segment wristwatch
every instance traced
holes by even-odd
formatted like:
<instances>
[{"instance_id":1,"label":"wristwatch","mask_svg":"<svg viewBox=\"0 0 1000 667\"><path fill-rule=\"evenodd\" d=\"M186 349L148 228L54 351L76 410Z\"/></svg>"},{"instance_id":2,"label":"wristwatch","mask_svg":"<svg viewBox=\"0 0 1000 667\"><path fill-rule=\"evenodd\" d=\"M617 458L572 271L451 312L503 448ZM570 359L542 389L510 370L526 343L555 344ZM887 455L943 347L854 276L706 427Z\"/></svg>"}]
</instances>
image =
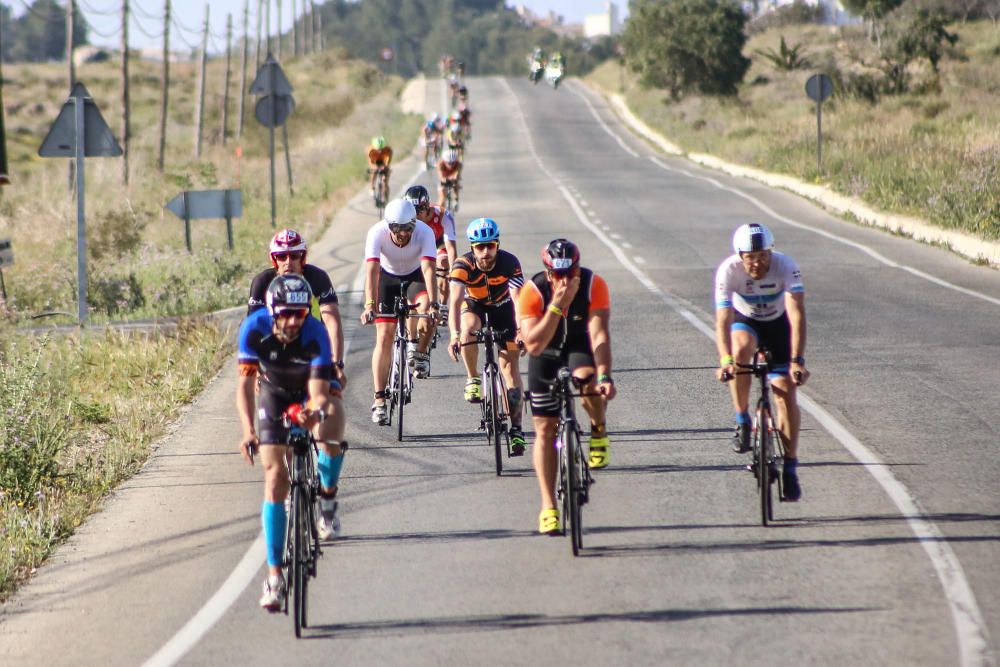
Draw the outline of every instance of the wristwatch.
<instances>
[{"instance_id":1,"label":"wristwatch","mask_svg":"<svg viewBox=\"0 0 1000 667\"><path fill-rule=\"evenodd\" d=\"M335 361L334 360L333 365L339 369L342 370L344 369L344 361L342 360L338 360L340 361Z\"/></svg>"},{"instance_id":2,"label":"wristwatch","mask_svg":"<svg viewBox=\"0 0 1000 667\"><path fill-rule=\"evenodd\" d=\"M792 362L799 365L803 366L805 365L805 361L804 357L800 355L801 356L796 356L792 358Z\"/></svg>"}]
</instances>

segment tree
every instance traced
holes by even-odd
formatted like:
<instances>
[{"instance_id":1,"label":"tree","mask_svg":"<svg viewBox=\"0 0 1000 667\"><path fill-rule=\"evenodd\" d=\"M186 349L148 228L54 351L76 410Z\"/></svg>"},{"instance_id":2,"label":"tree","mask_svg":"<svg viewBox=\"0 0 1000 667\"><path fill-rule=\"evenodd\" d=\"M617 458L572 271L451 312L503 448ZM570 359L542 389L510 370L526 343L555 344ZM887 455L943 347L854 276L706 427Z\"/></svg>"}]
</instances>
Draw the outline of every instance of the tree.
<instances>
[{"instance_id":1,"label":"tree","mask_svg":"<svg viewBox=\"0 0 1000 667\"><path fill-rule=\"evenodd\" d=\"M8 24L8 14L4 18L3 49L4 57L12 61L40 62L50 60L61 60L65 58L66 26L66 12L64 7L58 5L55 0L35 0L21 17L14 20L12 25ZM86 27L82 16L79 12L74 15L74 44L78 45L87 44Z\"/></svg>"},{"instance_id":2,"label":"tree","mask_svg":"<svg viewBox=\"0 0 1000 667\"><path fill-rule=\"evenodd\" d=\"M752 63L741 52L747 38L744 31L747 18L735 0L637 0L632 3L631 15L624 34L624 46L628 65L640 75L640 81L645 85L669 90L673 99L679 99L682 93L693 90L708 94L733 95Z\"/></svg>"},{"instance_id":3,"label":"tree","mask_svg":"<svg viewBox=\"0 0 1000 667\"><path fill-rule=\"evenodd\" d=\"M883 51L882 39L886 28L886 20L889 14L903 4L906 0L841 0L844 7L848 11L861 16L869 23L869 33L871 41L875 44L881 56Z\"/></svg>"},{"instance_id":4,"label":"tree","mask_svg":"<svg viewBox=\"0 0 1000 667\"><path fill-rule=\"evenodd\" d=\"M909 24L904 30L896 45L902 59L908 62L916 58L923 57L928 59L935 74L939 74L938 65L944 53L944 44L954 45L958 40L958 35L950 33L946 30L947 19L941 14L933 13L921 9L914 14Z\"/></svg>"}]
</instances>

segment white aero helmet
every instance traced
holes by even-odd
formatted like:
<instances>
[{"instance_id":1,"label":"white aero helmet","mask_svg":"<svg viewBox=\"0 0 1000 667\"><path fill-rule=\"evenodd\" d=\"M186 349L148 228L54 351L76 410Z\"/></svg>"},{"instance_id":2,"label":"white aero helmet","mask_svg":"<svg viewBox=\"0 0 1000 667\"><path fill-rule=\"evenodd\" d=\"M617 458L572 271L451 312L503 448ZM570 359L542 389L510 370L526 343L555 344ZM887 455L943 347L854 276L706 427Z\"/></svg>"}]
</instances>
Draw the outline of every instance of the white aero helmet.
<instances>
[{"instance_id":1,"label":"white aero helmet","mask_svg":"<svg viewBox=\"0 0 1000 667\"><path fill-rule=\"evenodd\" d=\"M740 226L734 233L732 242L733 248L736 253L746 253L772 249L774 245L774 237L768 228L759 223L749 223Z\"/></svg>"},{"instance_id":2,"label":"white aero helmet","mask_svg":"<svg viewBox=\"0 0 1000 667\"><path fill-rule=\"evenodd\" d=\"M383 217L389 225L402 225L414 223L416 215L416 209L412 203L404 199L395 199L387 203Z\"/></svg>"}]
</instances>

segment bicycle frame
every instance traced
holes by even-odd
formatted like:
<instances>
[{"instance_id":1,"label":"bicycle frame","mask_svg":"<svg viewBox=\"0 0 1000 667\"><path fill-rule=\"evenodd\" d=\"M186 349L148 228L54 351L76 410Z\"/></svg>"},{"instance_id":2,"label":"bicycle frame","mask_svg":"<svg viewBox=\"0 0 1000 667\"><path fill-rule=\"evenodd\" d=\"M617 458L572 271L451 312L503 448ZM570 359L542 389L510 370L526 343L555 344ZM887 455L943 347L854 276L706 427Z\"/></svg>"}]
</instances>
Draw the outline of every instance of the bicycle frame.
<instances>
[{"instance_id":1,"label":"bicycle frame","mask_svg":"<svg viewBox=\"0 0 1000 667\"><path fill-rule=\"evenodd\" d=\"M418 306L409 303L405 293L409 283L402 283L401 294L394 299L394 311L396 322L396 329L393 343L392 358L386 390L387 394L389 422L391 425L394 411L397 411L397 441L403 441L403 420L404 406L411 401L414 382L413 372L406 361L407 344L409 340L409 318L433 318L430 314L413 313ZM435 328L433 335L437 333Z\"/></svg>"},{"instance_id":2,"label":"bicycle frame","mask_svg":"<svg viewBox=\"0 0 1000 667\"><path fill-rule=\"evenodd\" d=\"M510 416L507 398L507 388L498 364L498 347L503 343L502 338L508 331L494 329L489 323L488 314L484 314L483 326L473 334L476 339L463 345L483 344L484 348L484 359L481 384L483 398L480 404L481 410L481 420L480 429L485 431L488 444L494 447L495 455L496 475L501 476L503 468L503 447L505 443L508 459L511 454L510 436L507 427L507 421Z\"/></svg>"}]
</instances>

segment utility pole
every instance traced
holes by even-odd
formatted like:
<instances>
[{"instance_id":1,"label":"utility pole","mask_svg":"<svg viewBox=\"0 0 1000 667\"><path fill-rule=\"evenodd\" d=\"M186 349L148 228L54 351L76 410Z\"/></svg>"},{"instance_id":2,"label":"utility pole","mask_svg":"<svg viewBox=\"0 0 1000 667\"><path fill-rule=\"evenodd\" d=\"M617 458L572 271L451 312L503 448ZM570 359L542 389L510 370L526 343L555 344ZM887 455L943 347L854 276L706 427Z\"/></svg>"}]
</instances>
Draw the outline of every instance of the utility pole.
<instances>
[{"instance_id":1,"label":"utility pole","mask_svg":"<svg viewBox=\"0 0 1000 667\"><path fill-rule=\"evenodd\" d=\"M164 171L165 162L166 134L168 114L169 83L170 77L169 65L170 61L169 40L171 8L171 0L165 0L163 36L163 71L162 80L159 146L157 166L160 172Z\"/></svg>"},{"instance_id":2,"label":"utility pole","mask_svg":"<svg viewBox=\"0 0 1000 667\"><path fill-rule=\"evenodd\" d=\"M282 52L282 0L276 0L276 6L277 27L276 44L276 58L280 63Z\"/></svg>"},{"instance_id":3,"label":"utility pole","mask_svg":"<svg viewBox=\"0 0 1000 667\"><path fill-rule=\"evenodd\" d=\"M256 33L255 60L255 71L258 71L260 67L261 57L261 47L262 39L261 35L262 21L264 11L263 6L264 0L257 0Z\"/></svg>"},{"instance_id":4,"label":"utility pole","mask_svg":"<svg viewBox=\"0 0 1000 667\"><path fill-rule=\"evenodd\" d=\"M123 184L127 186L129 182L129 177L130 124L130 93L129 70L129 0L122 0L122 63L121 67L122 85L122 145L123 153L122 176Z\"/></svg>"},{"instance_id":5,"label":"utility pole","mask_svg":"<svg viewBox=\"0 0 1000 667\"><path fill-rule=\"evenodd\" d=\"M195 149L195 157L200 159L202 144L202 128L204 115L206 78L207 48L209 25L209 13L210 7L206 2L205 9L205 19L201 51L199 76L197 98L197 106L195 124L196 128Z\"/></svg>"},{"instance_id":6,"label":"utility pole","mask_svg":"<svg viewBox=\"0 0 1000 667\"><path fill-rule=\"evenodd\" d=\"M244 121L244 107L246 96L246 70L248 58L249 40L248 30L249 24L249 0L244 0L243 25L243 44L241 62L241 74L239 82L238 122L237 135L238 139L242 137Z\"/></svg>"},{"instance_id":7,"label":"utility pole","mask_svg":"<svg viewBox=\"0 0 1000 667\"><path fill-rule=\"evenodd\" d=\"M227 17L226 46L226 66L224 84L222 130L222 144L226 145L228 133L228 128L229 116L228 116L231 75L231 52L232 30L232 14L228 12Z\"/></svg>"}]
</instances>

